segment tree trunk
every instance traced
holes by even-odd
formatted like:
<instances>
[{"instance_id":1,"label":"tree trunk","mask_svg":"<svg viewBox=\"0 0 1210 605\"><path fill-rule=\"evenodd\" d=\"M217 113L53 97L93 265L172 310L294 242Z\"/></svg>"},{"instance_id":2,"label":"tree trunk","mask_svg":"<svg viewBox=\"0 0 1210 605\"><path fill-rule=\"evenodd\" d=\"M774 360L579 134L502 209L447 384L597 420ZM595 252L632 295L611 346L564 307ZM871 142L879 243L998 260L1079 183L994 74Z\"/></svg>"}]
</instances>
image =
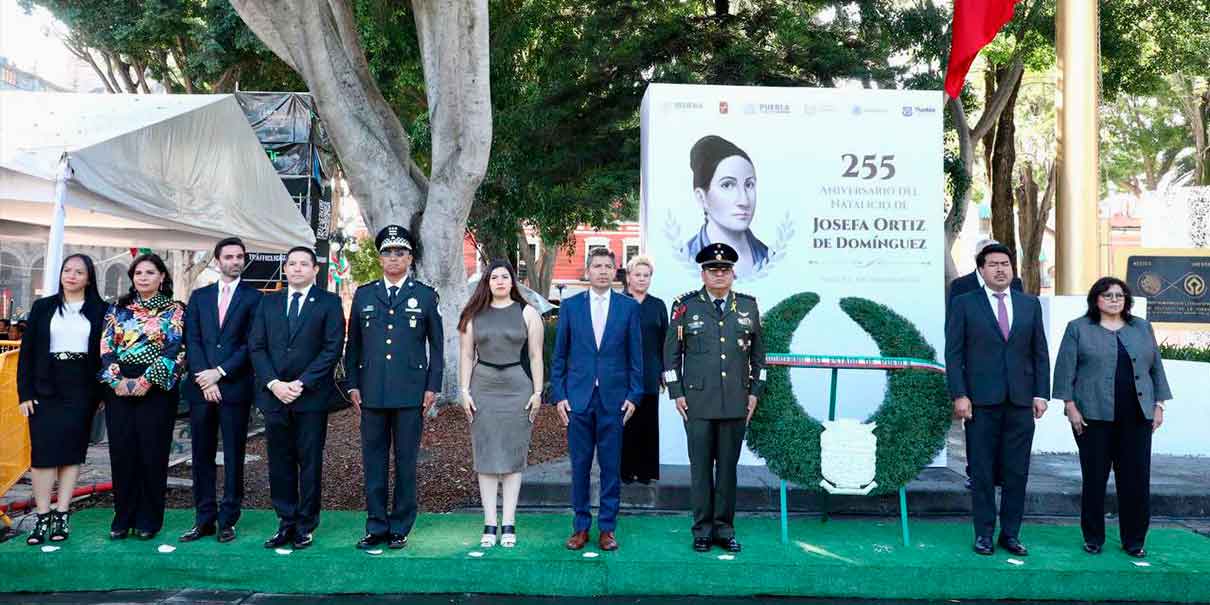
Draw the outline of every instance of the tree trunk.
<instances>
[{"instance_id":1,"label":"tree trunk","mask_svg":"<svg viewBox=\"0 0 1210 605\"><path fill-rule=\"evenodd\" d=\"M1023 62L1018 56L997 86L997 93L985 107L984 111L976 125L972 128L967 119L964 108L960 100L951 98L948 102L958 141L959 155L967 181L971 179L971 170L974 160L974 142L982 139L996 122L1007 103L1009 91L1016 87L1023 73ZM970 187L967 188L960 197L952 201L944 222L945 250L945 282L947 291L951 281L957 277L957 268L953 256L953 246L962 228L970 202Z\"/></svg>"},{"instance_id":2,"label":"tree trunk","mask_svg":"<svg viewBox=\"0 0 1210 605\"><path fill-rule=\"evenodd\" d=\"M1029 162L1025 162L1020 168L1020 183L1017 190L1017 197L1019 205L1022 246L1021 275L1025 291L1038 296L1041 287L1040 264L1039 258L1041 251L1048 219L1053 204L1056 176L1055 166L1053 162L1047 168L1046 186L1044 192L1039 197L1039 188L1034 178L1033 167Z\"/></svg>"},{"instance_id":3,"label":"tree trunk","mask_svg":"<svg viewBox=\"0 0 1210 605\"><path fill-rule=\"evenodd\" d=\"M1194 84L1186 75L1178 73L1172 76L1172 81L1176 90L1177 96L1180 100L1181 112L1188 124L1193 135L1195 152L1193 156L1195 166L1194 177L1194 184L1203 186L1210 185L1210 144L1208 140L1206 113L1207 106L1210 105L1210 84L1206 91L1199 95L1195 90Z\"/></svg>"},{"instance_id":4,"label":"tree trunk","mask_svg":"<svg viewBox=\"0 0 1210 605\"><path fill-rule=\"evenodd\" d=\"M1013 178L1016 157L1015 152L1015 103L1020 85L1020 78L1013 86L1006 104L998 119L990 169L992 180L991 214L993 238L1013 251L1019 253L1017 245Z\"/></svg>"},{"instance_id":5,"label":"tree trunk","mask_svg":"<svg viewBox=\"0 0 1210 605\"><path fill-rule=\"evenodd\" d=\"M268 0L231 0L233 7L267 47L302 76L313 96L371 233L392 222L410 227L418 239L415 273L439 291L445 332L445 373L443 391L446 399L457 398L458 355L457 319L468 295L462 247L468 213L487 166L491 139L491 120L488 62L488 0L456 2L414 0L412 4L422 58L432 140L431 177L426 177L411 156L412 142L370 74L349 0L301 0L285 3Z\"/></svg>"},{"instance_id":6,"label":"tree trunk","mask_svg":"<svg viewBox=\"0 0 1210 605\"><path fill-rule=\"evenodd\" d=\"M517 232L521 244L518 248L518 253L521 260L526 263L527 270L528 286L548 300L551 296L550 291L554 267L557 261L559 245L547 241L539 235L539 252L535 255L530 252L524 227L520 227Z\"/></svg>"}]
</instances>

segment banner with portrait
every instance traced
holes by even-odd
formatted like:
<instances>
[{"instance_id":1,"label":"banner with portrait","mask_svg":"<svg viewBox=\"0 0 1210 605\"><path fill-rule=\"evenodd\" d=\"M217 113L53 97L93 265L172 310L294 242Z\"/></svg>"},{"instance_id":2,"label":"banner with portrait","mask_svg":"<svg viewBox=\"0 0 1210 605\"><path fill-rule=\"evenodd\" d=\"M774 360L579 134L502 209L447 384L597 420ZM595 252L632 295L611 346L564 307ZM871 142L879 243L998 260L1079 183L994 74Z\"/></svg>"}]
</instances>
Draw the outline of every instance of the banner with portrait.
<instances>
[{"instance_id":1,"label":"banner with portrait","mask_svg":"<svg viewBox=\"0 0 1210 605\"><path fill-rule=\"evenodd\" d=\"M655 84L648 87L642 103L642 150L641 217L643 248L656 264L650 293L667 301L703 285L693 257L702 246L722 240L739 250L735 289L755 296L763 312L798 292L816 292L822 300L795 332L790 353L837 355L879 355L876 344L837 304L842 297L863 297L886 306L912 322L943 359L944 305L944 258L943 97L941 92L708 86ZM882 403L887 377L881 371L840 371L837 416L864 420ZM829 371L797 368L791 372L795 395L808 413L818 419L827 418ZM684 430L672 404L661 401L661 463L687 464ZM741 464L760 463L746 450Z\"/></svg>"}]
</instances>

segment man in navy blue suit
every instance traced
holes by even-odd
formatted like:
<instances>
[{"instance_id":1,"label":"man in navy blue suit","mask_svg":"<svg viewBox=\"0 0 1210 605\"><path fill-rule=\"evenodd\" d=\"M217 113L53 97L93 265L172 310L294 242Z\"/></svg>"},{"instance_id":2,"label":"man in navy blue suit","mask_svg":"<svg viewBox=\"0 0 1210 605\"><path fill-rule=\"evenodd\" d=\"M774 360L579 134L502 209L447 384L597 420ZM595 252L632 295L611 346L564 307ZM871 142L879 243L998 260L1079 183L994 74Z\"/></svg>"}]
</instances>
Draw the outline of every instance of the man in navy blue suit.
<instances>
[{"instance_id":1,"label":"man in navy blue suit","mask_svg":"<svg viewBox=\"0 0 1210 605\"><path fill-rule=\"evenodd\" d=\"M312 545L314 528L318 527L321 497L323 448L326 438L328 413L337 394L333 372L341 357L345 334L345 318L340 298L314 284L318 270L317 257L310 248L296 247L287 254L284 269L289 287L265 296L254 317L249 346L255 373L255 404L265 417L269 462L271 502L279 518L278 531L263 544L268 549L292 544L296 550Z\"/></svg>"},{"instance_id":2,"label":"man in navy blue suit","mask_svg":"<svg viewBox=\"0 0 1210 605\"><path fill-rule=\"evenodd\" d=\"M217 533L218 542L230 542L236 538L235 526L240 516L244 489L244 464L249 415L253 398L253 374L248 351L248 339L253 315L261 300L261 293L240 280L246 258L246 249L240 238L226 238L215 245L214 258L220 272L220 281L192 292L185 316L185 337L189 377L181 381L182 395L190 405L193 493L196 512L195 525L178 539L182 542L190 542ZM216 504L216 453L218 436L221 431L224 459L224 490L221 506Z\"/></svg>"},{"instance_id":3,"label":"man in navy blue suit","mask_svg":"<svg viewBox=\"0 0 1210 605\"><path fill-rule=\"evenodd\" d=\"M986 287L955 297L946 319L946 377L956 416L964 421L972 487L972 503L976 554L993 555L995 548L992 538L996 528L996 478L1002 481L999 545L1013 555L1024 556L1029 553L1019 539L1035 422L1045 413L1050 395L1050 365L1041 307L1036 297L1010 289L1014 264L1013 253L1006 247L997 243L984 248L975 259Z\"/></svg>"},{"instance_id":4,"label":"man in navy blue suit","mask_svg":"<svg viewBox=\"0 0 1210 605\"><path fill-rule=\"evenodd\" d=\"M614 293L610 287L617 269L614 254L605 247L590 251L588 272L591 289L564 300L560 309L551 370L551 389L564 425L568 427L568 441L572 467L573 533L566 543L567 549L580 550L589 540L588 531L592 524L590 505L590 473L595 452L600 472L600 504L598 517L599 547L605 551L617 550L618 544L615 536L616 518L620 501L620 465L623 425L632 416L643 393L643 357L638 304L631 298Z\"/></svg>"}]
</instances>

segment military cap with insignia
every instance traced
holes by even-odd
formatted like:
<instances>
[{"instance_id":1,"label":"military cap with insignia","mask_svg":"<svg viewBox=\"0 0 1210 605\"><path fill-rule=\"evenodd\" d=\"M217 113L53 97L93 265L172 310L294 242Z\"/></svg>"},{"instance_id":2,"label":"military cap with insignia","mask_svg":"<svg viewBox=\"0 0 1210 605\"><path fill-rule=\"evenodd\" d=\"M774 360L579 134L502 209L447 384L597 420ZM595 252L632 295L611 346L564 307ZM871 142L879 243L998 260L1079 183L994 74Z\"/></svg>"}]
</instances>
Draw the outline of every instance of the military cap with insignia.
<instances>
[{"instance_id":1,"label":"military cap with insignia","mask_svg":"<svg viewBox=\"0 0 1210 605\"><path fill-rule=\"evenodd\" d=\"M732 247L724 243L712 243L702 248L695 257L695 262L699 264L703 270L713 268L718 268L731 267L738 261L739 257L738 252Z\"/></svg>"},{"instance_id":2,"label":"military cap with insignia","mask_svg":"<svg viewBox=\"0 0 1210 605\"><path fill-rule=\"evenodd\" d=\"M391 224L380 230L375 240L376 247L379 252L391 248L402 248L410 251L413 249L411 233L405 228L399 225Z\"/></svg>"}]
</instances>

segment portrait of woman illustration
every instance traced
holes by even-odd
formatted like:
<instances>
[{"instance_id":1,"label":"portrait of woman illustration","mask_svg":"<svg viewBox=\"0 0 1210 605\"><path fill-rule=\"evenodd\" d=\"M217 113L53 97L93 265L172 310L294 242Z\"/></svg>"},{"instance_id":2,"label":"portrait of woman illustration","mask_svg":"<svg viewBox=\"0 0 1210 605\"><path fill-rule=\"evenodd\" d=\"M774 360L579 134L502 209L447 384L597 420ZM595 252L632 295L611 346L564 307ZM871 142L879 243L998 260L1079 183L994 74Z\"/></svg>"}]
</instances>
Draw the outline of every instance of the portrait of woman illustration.
<instances>
[{"instance_id":1,"label":"portrait of woman illustration","mask_svg":"<svg viewBox=\"0 0 1210 605\"><path fill-rule=\"evenodd\" d=\"M690 163L693 179L693 194L704 215L704 222L697 233L685 244L683 251L691 261L702 248L713 243L727 243L739 253L739 259L734 268L737 277L741 278L755 273L765 266L771 255L770 249L752 233L750 226L755 216L757 200L757 183L754 165L748 154L730 141L715 135L709 135L697 140L690 152Z\"/></svg>"}]
</instances>

